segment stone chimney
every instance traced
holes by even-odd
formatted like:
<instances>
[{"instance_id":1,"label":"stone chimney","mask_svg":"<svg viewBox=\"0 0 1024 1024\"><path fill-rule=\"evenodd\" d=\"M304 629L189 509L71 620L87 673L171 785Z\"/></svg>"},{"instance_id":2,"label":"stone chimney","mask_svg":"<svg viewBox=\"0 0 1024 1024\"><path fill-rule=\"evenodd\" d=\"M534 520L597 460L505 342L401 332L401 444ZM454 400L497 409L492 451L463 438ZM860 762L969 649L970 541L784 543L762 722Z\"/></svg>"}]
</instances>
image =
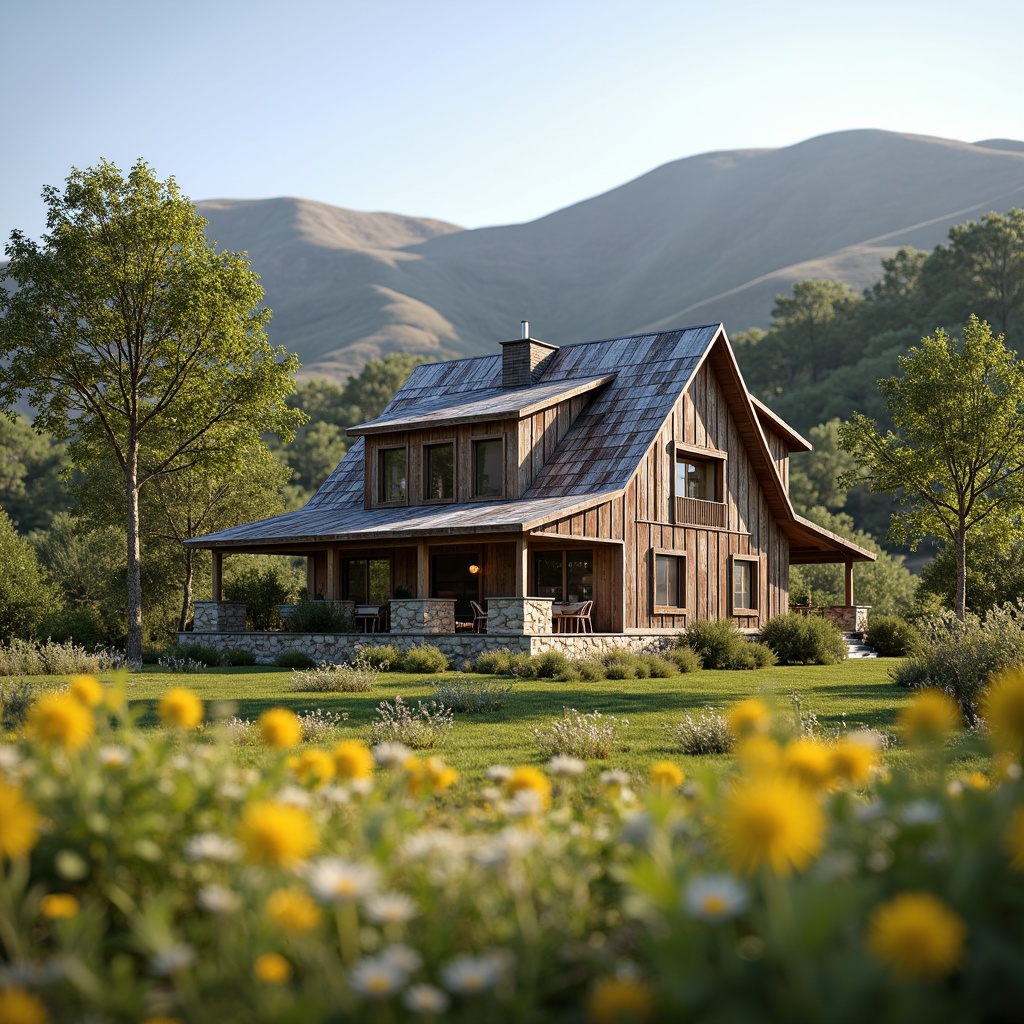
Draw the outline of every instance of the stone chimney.
<instances>
[{"instance_id":1,"label":"stone chimney","mask_svg":"<svg viewBox=\"0 0 1024 1024\"><path fill-rule=\"evenodd\" d=\"M531 386L539 380L550 359L558 347L529 337L529 321L522 321L521 338L501 343L502 347L502 387L511 389Z\"/></svg>"}]
</instances>

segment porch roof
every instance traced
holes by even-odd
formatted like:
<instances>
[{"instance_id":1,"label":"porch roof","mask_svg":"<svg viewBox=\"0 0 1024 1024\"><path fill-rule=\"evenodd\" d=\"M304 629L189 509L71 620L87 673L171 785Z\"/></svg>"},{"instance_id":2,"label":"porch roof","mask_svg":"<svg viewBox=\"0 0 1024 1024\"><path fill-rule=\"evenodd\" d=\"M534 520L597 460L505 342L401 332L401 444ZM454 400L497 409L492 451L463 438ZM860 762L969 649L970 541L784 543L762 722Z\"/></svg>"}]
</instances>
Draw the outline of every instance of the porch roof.
<instances>
[{"instance_id":1,"label":"porch roof","mask_svg":"<svg viewBox=\"0 0 1024 1024\"><path fill-rule=\"evenodd\" d=\"M844 563L850 561L875 561L878 555L820 526L795 513L793 521L782 523L783 528L790 537L790 564L815 564Z\"/></svg>"}]
</instances>

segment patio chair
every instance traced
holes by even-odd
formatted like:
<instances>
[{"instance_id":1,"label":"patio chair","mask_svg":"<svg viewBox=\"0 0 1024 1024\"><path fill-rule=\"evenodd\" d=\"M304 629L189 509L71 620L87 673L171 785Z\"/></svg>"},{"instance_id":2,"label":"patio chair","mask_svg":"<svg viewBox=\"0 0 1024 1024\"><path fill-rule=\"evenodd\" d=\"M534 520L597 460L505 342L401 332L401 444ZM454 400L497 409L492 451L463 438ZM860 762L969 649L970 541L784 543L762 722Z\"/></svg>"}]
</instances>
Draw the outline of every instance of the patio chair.
<instances>
[{"instance_id":1,"label":"patio chair","mask_svg":"<svg viewBox=\"0 0 1024 1024\"><path fill-rule=\"evenodd\" d=\"M381 631L381 608L376 605L356 605L354 613L354 617L357 630L364 633L376 633Z\"/></svg>"},{"instance_id":2,"label":"patio chair","mask_svg":"<svg viewBox=\"0 0 1024 1024\"><path fill-rule=\"evenodd\" d=\"M591 613L593 601L589 600L575 606L566 606L561 615L566 631L577 632L593 632Z\"/></svg>"},{"instance_id":3,"label":"patio chair","mask_svg":"<svg viewBox=\"0 0 1024 1024\"><path fill-rule=\"evenodd\" d=\"M473 618L472 627L474 631L479 633L487 631L487 613L475 600L470 600L470 604L473 612Z\"/></svg>"}]
</instances>

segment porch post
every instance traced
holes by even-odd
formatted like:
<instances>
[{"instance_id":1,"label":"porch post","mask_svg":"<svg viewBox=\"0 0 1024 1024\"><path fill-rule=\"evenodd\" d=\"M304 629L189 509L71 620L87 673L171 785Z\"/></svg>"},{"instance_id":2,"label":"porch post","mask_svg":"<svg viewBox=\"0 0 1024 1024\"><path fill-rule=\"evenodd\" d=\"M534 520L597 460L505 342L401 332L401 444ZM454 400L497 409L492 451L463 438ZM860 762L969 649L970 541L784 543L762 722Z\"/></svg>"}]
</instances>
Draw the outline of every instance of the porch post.
<instances>
[{"instance_id":1,"label":"porch post","mask_svg":"<svg viewBox=\"0 0 1024 1024\"><path fill-rule=\"evenodd\" d=\"M527 594L528 564L528 550L526 538L522 538L516 541L515 572L515 596L524 598Z\"/></svg>"},{"instance_id":2,"label":"porch post","mask_svg":"<svg viewBox=\"0 0 1024 1024\"><path fill-rule=\"evenodd\" d=\"M425 598L429 596L428 585L428 573L427 548L425 540L417 542L417 561L416 594L418 598Z\"/></svg>"},{"instance_id":3,"label":"porch post","mask_svg":"<svg viewBox=\"0 0 1024 1024\"><path fill-rule=\"evenodd\" d=\"M217 602L222 601L222 582L223 556L221 551L214 550L212 553L212 601Z\"/></svg>"},{"instance_id":4,"label":"porch post","mask_svg":"<svg viewBox=\"0 0 1024 1024\"><path fill-rule=\"evenodd\" d=\"M340 550L336 548L328 548L327 582L327 600L335 601L341 599L341 563Z\"/></svg>"},{"instance_id":5,"label":"porch post","mask_svg":"<svg viewBox=\"0 0 1024 1024\"><path fill-rule=\"evenodd\" d=\"M845 564L845 603L847 607L852 607L854 603L853 578L853 560L847 560Z\"/></svg>"}]
</instances>

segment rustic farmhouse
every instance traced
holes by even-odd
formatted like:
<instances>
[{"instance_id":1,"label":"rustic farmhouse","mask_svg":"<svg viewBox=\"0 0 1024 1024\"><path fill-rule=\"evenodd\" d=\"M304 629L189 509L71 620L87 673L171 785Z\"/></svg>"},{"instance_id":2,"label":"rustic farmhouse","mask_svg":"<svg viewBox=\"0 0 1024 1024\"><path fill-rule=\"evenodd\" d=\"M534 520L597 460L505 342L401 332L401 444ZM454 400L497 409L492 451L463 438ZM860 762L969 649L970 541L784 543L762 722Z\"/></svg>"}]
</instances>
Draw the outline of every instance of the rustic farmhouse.
<instances>
[{"instance_id":1,"label":"rustic farmhouse","mask_svg":"<svg viewBox=\"0 0 1024 1024\"><path fill-rule=\"evenodd\" d=\"M349 430L357 438L336 470L301 510L195 539L189 543L214 552L213 602L197 603L194 633L181 639L255 648L262 661L291 646L334 660L366 636L244 635L244 609L221 600L222 562L232 552L290 553L306 556L309 596L342 603L363 631L388 631L404 645L448 636L452 653L470 655L486 644L533 651L555 647L583 650L613 643L654 646L695 619L729 618L743 629L756 630L787 608L790 564L843 562L847 569L848 628L856 628L851 565L874 555L796 515L788 497L789 453L811 450L808 442L747 392L723 326L713 325L557 347L529 337L525 323L522 338L502 343L501 354L419 366L380 416Z\"/></svg>"}]
</instances>

